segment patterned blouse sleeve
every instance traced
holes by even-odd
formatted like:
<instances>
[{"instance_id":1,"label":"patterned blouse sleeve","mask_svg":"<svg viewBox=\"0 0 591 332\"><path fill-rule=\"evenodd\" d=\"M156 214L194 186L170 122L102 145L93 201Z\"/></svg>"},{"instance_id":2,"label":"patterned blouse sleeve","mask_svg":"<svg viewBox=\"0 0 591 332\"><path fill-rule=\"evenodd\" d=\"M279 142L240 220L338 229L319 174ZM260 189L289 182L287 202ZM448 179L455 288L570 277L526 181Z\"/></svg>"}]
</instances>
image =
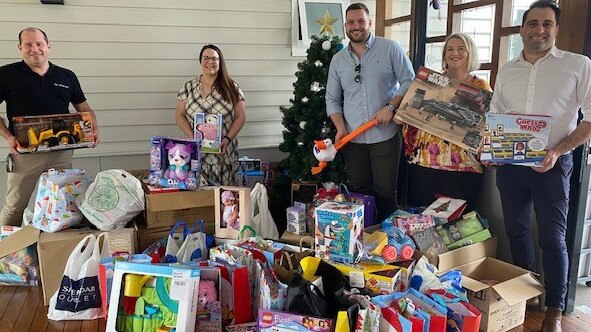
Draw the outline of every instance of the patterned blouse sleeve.
<instances>
[{"instance_id":1,"label":"patterned blouse sleeve","mask_svg":"<svg viewBox=\"0 0 591 332\"><path fill-rule=\"evenodd\" d=\"M239 95L239 98L241 101L245 101L245 98L243 92L237 83L234 80L234 85L238 91Z\"/></svg>"},{"instance_id":2,"label":"patterned blouse sleeve","mask_svg":"<svg viewBox=\"0 0 591 332\"><path fill-rule=\"evenodd\" d=\"M188 93L189 95L188 89L189 83L185 83L181 88L178 94L177 95L177 100L185 102L188 98Z\"/></svg>"}]
</instances>

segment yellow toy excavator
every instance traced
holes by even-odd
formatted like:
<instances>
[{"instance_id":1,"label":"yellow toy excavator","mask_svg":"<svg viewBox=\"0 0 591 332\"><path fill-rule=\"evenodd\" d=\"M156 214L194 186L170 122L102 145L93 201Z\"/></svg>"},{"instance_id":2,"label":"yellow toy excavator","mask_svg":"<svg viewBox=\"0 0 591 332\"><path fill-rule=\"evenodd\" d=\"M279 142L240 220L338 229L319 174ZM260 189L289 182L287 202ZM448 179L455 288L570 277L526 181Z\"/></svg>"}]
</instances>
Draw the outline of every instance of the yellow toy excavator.
<instances>
[{"instance_id":1,"label":"yellow toy excavator","mask_svg":"<svg viewBox=\"0 0 591 332\"><path fill-rule=\"evenodd\" d=\"M72 144L79 142L84 136L81 126L78 122L74 122L72 132L69 131L64 120L60 119L53 120L51 128L41 131L38 137L36 131L33 127L30 127L27 132L28 134L29 146L45 145L50 147L59 145Z\"/></svg>"}]
</instances>

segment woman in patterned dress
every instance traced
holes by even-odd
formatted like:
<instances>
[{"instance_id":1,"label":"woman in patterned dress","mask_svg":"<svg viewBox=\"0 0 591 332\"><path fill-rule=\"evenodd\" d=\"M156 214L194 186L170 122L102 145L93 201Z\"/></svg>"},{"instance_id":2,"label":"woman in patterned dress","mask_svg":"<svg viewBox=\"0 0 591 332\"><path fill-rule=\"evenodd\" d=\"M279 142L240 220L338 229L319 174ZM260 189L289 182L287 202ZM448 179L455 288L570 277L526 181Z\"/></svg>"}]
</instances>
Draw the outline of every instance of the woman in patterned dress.
<instances>
[{"instance_id":1,"label":"woman in patterned dress","mask_svg":"<svg viewBox=\"0 0 591 332\"><path fill-rule=\"evenodd\" d=\"M211 183L222 185L238 185L236 174L238 170L238 143L236 137L245 123L245 104L243 92L236 83L229 75L222 52L216 45L206 45L201 49L199 57L202 73L199 77L185 83L178 93L178 99L175 117L178 126L187 137L194 138L194 113L215 114L221 114L223 118L221 150L221 154L213 154L209 153L201 155L201 174Z\"/></svg>"},{"instance_id":2,"label":"woman in patterned dress","mask_svg":"<svg viewBox=\"0 0 591 332\"><path fill-rule=\"evenodd\" d=\"M408 203L417 206L428 206L434 201L437 194L463 199L469 203L467 209L473 209L478 199L481 187L483 175L483 168L476 155L438 137L404 123L403 127L404 147L405 154L409 163L408 176ZM457 79L484 90L493 91L487 82L471 73L480 67L477 48L474 42L468 35L461 33L451 34L446 40L443 49L442 59L443 63L443 74L451 78Z\"/></svg>"}]
</instances>

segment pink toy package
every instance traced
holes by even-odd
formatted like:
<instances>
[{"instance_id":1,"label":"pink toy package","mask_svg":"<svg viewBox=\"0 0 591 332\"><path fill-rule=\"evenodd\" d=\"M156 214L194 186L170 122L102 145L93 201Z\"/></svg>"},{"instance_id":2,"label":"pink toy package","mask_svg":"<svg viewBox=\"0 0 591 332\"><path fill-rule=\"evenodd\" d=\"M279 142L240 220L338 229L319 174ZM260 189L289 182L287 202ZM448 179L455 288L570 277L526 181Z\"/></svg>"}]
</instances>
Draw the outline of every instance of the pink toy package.
<instances>
[{"instance_id":1,"label":"pink toy package","mask_svg":"<svg viewBox=\"0 0 591 332\"><path fill-rule=\"evenodd\" d=\"M306 331L329 332L334 330L334 322L332 319L301 315L283 312L268 310L259 310L258 318L259 332L278 332L301 331Z\"/></svg>"},{"instance_id":2,"label":"pink toy package","mask_svg":"<svg viewBox=\"0 0 591 332\"><path fill-rule=\"evenodd\" d=\"M217 154L221 153L221 148L223 119L221 114L215 114L195 113L194 118L194 134L195 140L200 141L201 153L212 153Z\"/></svg>"},{"instance_id":3,"label":"pink toy package","mask_svg":"<svg viewBox=\"0 0 591 332\"><path fill-rule=\"evenodd\" d=\"M196 190L198 186L198 180L200 172L200 159L199 144L191 139L156 136L151 138L150 165L150 174L147 184L164 188L177 188L183 190Z\"/></svg>"}]
</instances>

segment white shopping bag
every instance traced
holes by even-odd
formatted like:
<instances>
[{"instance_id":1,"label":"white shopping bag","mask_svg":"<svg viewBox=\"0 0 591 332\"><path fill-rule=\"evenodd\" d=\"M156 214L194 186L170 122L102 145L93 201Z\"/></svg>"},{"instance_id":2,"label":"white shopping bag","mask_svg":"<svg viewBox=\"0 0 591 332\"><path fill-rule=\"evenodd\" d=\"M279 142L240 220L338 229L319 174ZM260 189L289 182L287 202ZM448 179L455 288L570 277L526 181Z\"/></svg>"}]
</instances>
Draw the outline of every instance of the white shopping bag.
<instances>
[{"instance_id":1,"label":"white shopping bag","mask_svg":"<svg viewBox=\"0 0 591 332\"><path fill-rule=\"evenodd\" d=\"M208 255L207 240L207 236L204 231L204 224L203 220L199 220L189 229L183 243L179 249L177 255L176 255L178 263L187 263L193 261L203 261L207 260ZM199 228L198 232L194 232L195 228Z\"/></svg>"},{"instance_id":2,"label":"white shopping bag","mask_svg":"<svg viewBox=\"0 0 591 332\"><path fill-rule=\"evenodd\" d=\"M251 196L251 204L252 226L258 236L269 239L279 239L279 234L275 223L268 207L268 197L266 187L260 183L256 183L250 194Z\"/></svg>"},{"instance_id":3,"label":"white shopping bag","mask_svg":"<svg viewBox=\"0 0 591 332\"><path fill-rule=\"evenodd\" d=\"M92 234L87 236L79 242L70 255L66 264L60 286L56 292L50 299L48 314L48 318L52 320L90 320L103 317L103 312L101 308L101 299L98 274L99 262L102 256L104 257L108 251L108 241L105 232L96 237ZM105 237L103 244L103 254L101 254L100 245L100 237Z\"/></svg>"},{"instance_id":4,"label":"white shopping bag","mask_svg":"<svg viewBox=\"0 0 591 332\"><path fill-rule=\"evenodd\" d=\"M53 168L41 174L39 180L32 221L33 226L45 232L55 232L69 227L75 225L81 221L82 215L76 203L76 198L85 192L92 181L92 177L85 175L85 171L80 169L66 169L62 171L58 171Z\"/></svg>"},{"instance_id":5,"label":"white shopping bag","mask_svg":"<svg viewBox=\"0 0 591 332\"><path fill-rule=\"evenodd\" d=\"M135 216L143 211L145 206L144 193L140 181L132 175L123 170L108 170L98 173L94 181L88 188L84 195L80 195L76 200L81 211L88 220L99 229L105 231L122 228Z\"/></svg>"}]
</instances>

